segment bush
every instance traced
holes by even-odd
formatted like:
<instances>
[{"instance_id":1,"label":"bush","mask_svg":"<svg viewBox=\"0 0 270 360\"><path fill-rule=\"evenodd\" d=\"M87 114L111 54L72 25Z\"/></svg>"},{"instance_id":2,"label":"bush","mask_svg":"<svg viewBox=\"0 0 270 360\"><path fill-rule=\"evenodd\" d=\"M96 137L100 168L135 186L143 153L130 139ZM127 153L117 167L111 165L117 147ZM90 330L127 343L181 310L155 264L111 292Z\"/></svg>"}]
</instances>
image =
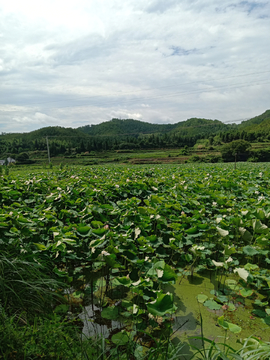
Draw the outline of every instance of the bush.
<instances>
[{"instance_id":1,"label":"bush","mask_svg":"<svg viewBox=\"0 0 270 360\"><path fill-rule=\"evenodd\" d=\"M23 152L19 154L16 157L16 161L20 164L31 164L35 162L36 161L34 161L30 159L28 154L25 152Z\"/></svg>"},{"instance_id":2,"label":"bush","mask_svg":"<svg viewBox=\"0 0 270 360\"><path fill-rule=\"evenodd\" d=\"M47 360L52 359L58 360L63 359L98 359L102 350L99 342L89 339L85 341L81 341L81 337L78 328L73 320L63 319L58 315L54 314L49 318L36 318L32 325L28 323L23 324L19 318L14 317L9 317L2 308L0 315L0 359L22 359L26 360L37 359L43 359Z\"/></svg>"},{"instance_id":3,"label":"bush","mask_svg":"<svg viewBox=\"0 0 270 360\"><path fill-rule=\"evenodd\" d=\"M262 149L254 150L250 151L250 159L249 157L248 161L253 162L266 162L270 161L270 150L269 148L267 149Z\"/></svg>"},{"instance_id":4,"label":"bush","mask_svg":"<svg viewBox=\"0 0 270 360\"><path fill-rule=\"evenodd\" d=\"M202 163L203 162L208 163L214 163L223 162L223 160L221 156L219 155L207 155L201 158Z\"/></svg>"},{"instance_id":5,"label":"bush","mask_svg":"<svg viewBox=\"0 0 270 360\"><path fill-rule=\"evenodd\" d=\"M17 161L21 163L25 163L24 162L29 160L29 155L27 153L23 152L23 153L18 154L16 158Z\"/></svg>"},{"instance_id":6,"label":"bush","mask_svg":"<svg viewBox=\"0 0 270 360\"><path fill-rule=\"evenodd\" d=\"M189 162L201 162L202 160L202 158L201 157L197 155L194 155L189 158Z\"/></svg>"},{"instance_id":7,"label":"bush","mask_svg":"<svg viewBox=\"0 0 270 360\"><path fill-rule=\"evenodd\" d=\"M189 155L189 151L186 149L181 149L178 155L179 156L184 155L185 156Z\"/></svg>"},{"instance_id":8,"label":"bush","mask_svg":"<svg viewBox=\"0 0 270 360\"><path fill-rule=\"evenodd\" d=\"M123 150L130 149L138 149L139 147L139 145L134 143L122 142L124 143L120 143L119 145L119 149L121 150L125 149Z\"/></svg>"},{"instance_id":9,"label":"bush","mask_svg":"<svg viewBox=\"0 0 270 360\"><path fill-rule=\"evenodd\" d=\"M226 162L232 162L236 160L245 161L247 160L250 154L250 152L251 144L248 142L244 140L236 140L223 146L220 151L221 151L222 159Z\"/></svg>"}]
</instances>

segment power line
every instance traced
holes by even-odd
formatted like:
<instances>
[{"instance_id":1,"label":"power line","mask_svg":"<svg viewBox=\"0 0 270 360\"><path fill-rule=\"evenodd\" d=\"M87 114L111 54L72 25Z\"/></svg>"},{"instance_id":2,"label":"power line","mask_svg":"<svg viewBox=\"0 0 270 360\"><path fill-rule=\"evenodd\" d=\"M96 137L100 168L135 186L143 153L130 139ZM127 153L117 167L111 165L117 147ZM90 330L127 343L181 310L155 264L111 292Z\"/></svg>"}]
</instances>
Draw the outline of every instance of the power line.
<instances>
[{"instance_id":1,"label":"power line","mask_svg":"<svg viewBox=\"0 0 270 360\"><path fill-rule=\"evenodd\" d=\"M201 89L189 91L177 92L169 94L161 95L145 98L135 98L123 100L121 100L121 103L125 103L137 101L140 102L144 102L148 100L153 100L167 98L176 96L181 95L197 94L202 93L213 92L218 90L221 89L227 90L232 89L237 89L245 87L249 87L254 86L268 84L270 83L270 81L265 82L249 83L239 84L235 84L231 86L224 85L222 86L216 87L212 89ZM69 105L65 106L51 107L48 109L57 109L78 107L99 106L100 106L100 102L99 104L95 104L91 104ZM111 101L106 100L106 106L107 105L114 105L116 100L109 100ZM101 99L101 103L105 101Z\"/></svg>"},{"instance_id":2,"label":"power line","mask_svg":"<svg viewBox=\"0 0 270 360\"><path fill-rule=\"evenodd\" d=\"M209 80L205 80L193 82L184 83L180 84L170 85L160 87L152 88L141 89L123 93L122 91L117 91L117 92L98 95L90 96L77 97L76 100L79 101L83 99L87 99L89 100L98 98L102 98L112 96L125 95L132 94L145 91L157 90L167 88L171 88L177 86L185 86L195 84L207 83L211 81L217 81L224 80L246 76L256 75L261 74L270 73L270 70L266 70L268 71L257 72L231 76L230 77L213 79ZM144 100L154 99L162 97L166 97L173 96L177 94L187 94L199 92L206 92L215 91L215 89L223 88L229 85L221 85L223 86L216 87L213 90L201 89L194 90L174 93L173 94L154 96L156 97L145 98ZM66 101L73 100L73 98L65 98L67 99L49 101L43 102L31 103L28 105L41 105L45 104L56 103ZM73 107L84 106L82 105L71 105L67 106L56 107L58 108ZM128 101L137 100L137 98L128 100ZM237 83L232 86L237 86ZM250 82L246 84L252 84ZM231 88L231 86L228 87ZM260 80L263 81L265 80Z\"/></svg>"}]
</instances>

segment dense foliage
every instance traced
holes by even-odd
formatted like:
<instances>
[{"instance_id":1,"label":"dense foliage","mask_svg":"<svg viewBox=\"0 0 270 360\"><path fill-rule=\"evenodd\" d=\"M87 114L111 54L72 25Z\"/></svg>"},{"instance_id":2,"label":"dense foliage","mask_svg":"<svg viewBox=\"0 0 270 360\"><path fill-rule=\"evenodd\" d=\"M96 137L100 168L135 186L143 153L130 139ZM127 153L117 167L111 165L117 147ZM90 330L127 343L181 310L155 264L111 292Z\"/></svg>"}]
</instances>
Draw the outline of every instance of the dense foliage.
<instances>
[{"instance_id":1,"label":"dense foliage","mask_svg":"<svg viewBox=\"0 0 270 360\"><path fill-rule=\"evenodd\" d=\"M154 149L192 147L199 141L205 138L210 146L229 143L235 140L244 140L250 142L268 142L270 139L270 110L267 111L261 115L244 122L238 125L234 124L225 124L220 121L196 118L193 118L173 124L153 124L131 119L115 119L96 125L88 125L75 129L59 127L59 126L43 128L29 133L17 134L4 134L0 135L0 155L3 159L8 156L16 158L27 151L38 152L47 150L47 143L46 138L48 137L50 149L50 154L52 157L60 155L70 156L97 151L132 149ZM253 155L253 160L257 157Z\"/></svg>"},{"instance_id":2,"label":"dense foliage","mask_svg":"<svg viewBox=\"0 0 270 360\"><path fill-rule=\"evenodd\" d=\"M175 283L178 278L199 272L208 271L236 274L238 281L229 279L225 293L217 292L212 300L201 296L197 300L210 309L220 309L224 314L219 319L219 325L233 332L241 332L241 326L229 322L228 311L237 311L230 299L236 291L238 297L254 299L254 315L261 318L264 325L268 327L270 323L270 252L269 247L270 233L269 166L263 165L243 164L235 172L231 165L129 167L118 167L66 168L44 173L18 173L14 170L0 178L0 251L5 255L1 257L1 305L9 316L23 312L25 321L31 321L30 308L42 313L39 300L45 297L48 288L69 288L68 301L91 303L99 308L103 319L110 321L121 318L125 325L108 340L111 349L118 348L117 353L134 354L140 360L147 349L142 333L149 334L147 340L156 336L163 341L172 333L173 314L177 310L172 293L166 290L166 285ZM25 295L25 285L33 290ZM22 284L18 293L15 289L18 283ZM42 276L35 276L40 269ZM53 303L49 294L48 301Z\"/></svg>"}]
</instances>

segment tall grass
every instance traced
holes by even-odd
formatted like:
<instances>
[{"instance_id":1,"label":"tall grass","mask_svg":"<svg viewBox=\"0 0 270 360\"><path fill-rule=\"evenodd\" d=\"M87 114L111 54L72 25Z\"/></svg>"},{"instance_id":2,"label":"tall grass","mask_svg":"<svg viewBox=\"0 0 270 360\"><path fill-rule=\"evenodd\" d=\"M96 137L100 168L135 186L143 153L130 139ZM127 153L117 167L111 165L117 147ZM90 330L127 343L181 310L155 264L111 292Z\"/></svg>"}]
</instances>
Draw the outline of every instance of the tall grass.
<instances>
[{"instance_id":1,"label":"tall grass","mask_svg":"<svg viewBox=\"0 0 270 360\"><path fill-rule=\"evenodd\" d=\"M43 265L33 258L31 261L24 259L22 255L19 259L18 257L12 258L8 253L2 253L0 256L0 303L8 315L19 315L23 313L28 316L35 316L39 313L49 312L52 311L52 307L53 299L59 296L55 290L63 285L48 276L48 269Z\"/></svg>"}]
</instances>

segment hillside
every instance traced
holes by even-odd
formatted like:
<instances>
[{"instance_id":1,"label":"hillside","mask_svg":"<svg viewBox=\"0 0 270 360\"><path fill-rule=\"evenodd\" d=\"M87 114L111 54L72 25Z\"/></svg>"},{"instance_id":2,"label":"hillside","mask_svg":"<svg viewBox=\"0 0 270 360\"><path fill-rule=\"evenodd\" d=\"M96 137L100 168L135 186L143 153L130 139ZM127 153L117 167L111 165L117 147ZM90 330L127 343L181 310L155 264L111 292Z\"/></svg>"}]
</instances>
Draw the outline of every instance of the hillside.
<instances>
[{"instance_id":1,"label":"hillside","mask_svg":"<svg viewBox=\"0 0 270 360\"><path fill-rule=\"evenodd\" d=\"M243 139L252 142L264 142L270 140L270 109L265 112L247 121L242 122L240 125L232 124L231 125L225 124L218 120L214 120L199 118L191 118L187 120L173 124L153 124L137 120L129 119L115 119L95 125L88 125L75 129L62 127L58 126L46 127L28 133L0 134L0 154L2 158L28 151L47 151L47 142L46 137L48 137L51 156L56 156L60 154L70 156L74 156L74 154L82 154L89 153L93 151L151 149L194 147L198 140L209 139L209 144L218 145L224 143L228 143L234 140Z\"/></svg>"},{"instance_id":2,"label":"hillside","mask_svg":"<svg viewBox=\"0 0 270 360\"><path fill-rule=\"evenodd\" d=\"M207 136L211 134L213 135L221 131L227 131L231 129L233 125L227 125L218 120L214 120L198 118L192 118L185 121L177 123L176 125L177 125L174 131L177 135L186 136L195 136L199 134L202 135L207 135Z\"/></svg>"},{"instance_id":3,"label":"hillside","mask_svg":"<svg viewBox=\"0 0 270 360\"><path fill-rule=\"evenodd\" d=\"M57 126L51 126L47 127L41 128L40 129L32 131L28 133L10 133L3 135L2 139L9 140L18 139L22 139L28 141L49 137L52 138L54 137L63 139L71 137L77 137L81 138L83 137L87 137L87 135L79 130L78 129L68 128Z\"/></svg>"},{"instance_id":4,"label":"hillside","mask_svg":"<svg viewBox=\"0 0 270 360\"><path fill-rule=\"evenodd\" d=\"M266 127L265 126L269 128L270 126L270 110L267 110L262 114L258 116L252 118L248 120L241 122L237 127L238 130L252 131L256 132L257 131L262 130Z\"/></svg>"},{"instance_id":5,"label":"hillside","mask_svg":"<svg viewBox=\"0 0 270 360\"><path fill-rule=\"evenodd\" d=\"M186 136L192 136L203 133L204 134L213 134L219 131L226 131L231 127L217 120L202 119L196 118L191 118L191 119L173 124L153 124L131 119L115 119L95 125L89 125L76 129L92 136L119 136L124 135L128 136L148 134L158 134L171 133L169 134L177 133L177 135Z\"/></svg>"},{"instance_id":6,"label":"hillside","mask_svg":"<svg viewBox=\"0 0 270 360\"><path fill-rule=\"evenodd\" d=\"M153 124L137 120L129 119L118 119L114 118L112 120L95 125L88 125L81 127L77 129L89 135L94 136L109 136L132 135L147 134L162 133L171 131L176 128L177 124Z\"/></svg>"}]
</instances>

